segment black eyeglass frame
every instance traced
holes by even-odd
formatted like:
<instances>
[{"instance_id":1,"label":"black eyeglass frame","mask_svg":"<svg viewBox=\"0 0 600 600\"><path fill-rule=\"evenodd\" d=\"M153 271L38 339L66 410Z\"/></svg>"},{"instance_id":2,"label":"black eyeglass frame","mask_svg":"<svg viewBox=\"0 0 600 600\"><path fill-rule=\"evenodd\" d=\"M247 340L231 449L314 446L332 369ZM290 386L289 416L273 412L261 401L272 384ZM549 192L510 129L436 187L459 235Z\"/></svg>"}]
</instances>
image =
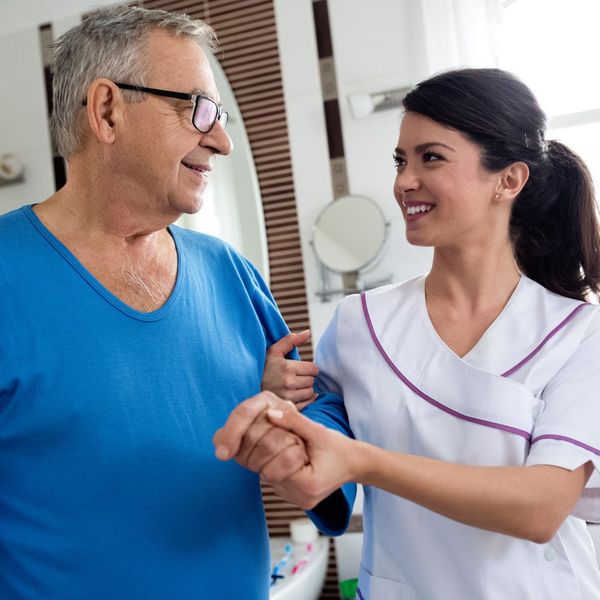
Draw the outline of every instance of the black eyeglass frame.
<instances>
[{"instance_id":1,"label":"black eyeglass frame","mask_svg":"<svg viewBox=\"0 0 600 600\"><path fill-rule=\"evenodd\" d=\"M210 132L216 122L219 121L222 127L225 128L229 118L229 113L223 110L223 107L207 96L200 94L191 94L154 88L140 86L119 82L114 82L118 88L127 90L147 93L158 96L184 100L189 100L194 102L194 106L191 120L194 127L202 133L206 133ZM200 100L206 100L214 104L217 110L215 118L208 129L203 130L196 126L195 121L195 117L199 106Z\"/></svg>"}]
</instances>

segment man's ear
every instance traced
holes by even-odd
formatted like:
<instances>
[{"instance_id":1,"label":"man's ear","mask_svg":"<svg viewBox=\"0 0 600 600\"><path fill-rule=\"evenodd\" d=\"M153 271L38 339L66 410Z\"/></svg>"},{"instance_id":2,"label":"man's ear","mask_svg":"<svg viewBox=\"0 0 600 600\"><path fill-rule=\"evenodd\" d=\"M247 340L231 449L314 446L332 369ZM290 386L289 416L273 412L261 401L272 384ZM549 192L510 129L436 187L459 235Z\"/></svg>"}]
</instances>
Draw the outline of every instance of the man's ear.
<instances>
[{"instance_id":1,"label":"man's ear","mask_svg":"<svg viewBox=\"0 0 600 600\"><path fill-rule=\"evenodd\" d=\"M118 125L122 122L124 103L122 96L117 87L111 80L104 78L100 78L93 81L88 89L87 98L87 117L91 132L101 143L108 144L113 144L116 139Z\"/></svg>"},{"instance_id":2,"label":"man's ear","mask_svg":"<svg viewBox=\"0 0 600 600\"><path fill-rule=\"evenodd\" d=\"M525 162L515 162L504 169L501 176L501 196L503 200L514 200L521 191L527 182L529 177L529 168Z\"/></svg>"}]
</instances>

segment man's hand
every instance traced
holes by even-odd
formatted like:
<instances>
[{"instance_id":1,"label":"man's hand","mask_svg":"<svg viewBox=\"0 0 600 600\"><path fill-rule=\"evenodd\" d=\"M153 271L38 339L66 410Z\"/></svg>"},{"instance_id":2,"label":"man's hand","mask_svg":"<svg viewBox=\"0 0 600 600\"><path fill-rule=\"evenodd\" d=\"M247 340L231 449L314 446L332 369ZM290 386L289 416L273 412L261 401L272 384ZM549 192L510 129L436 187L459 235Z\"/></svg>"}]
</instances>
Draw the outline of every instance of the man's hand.
<instances>
[{"instance_id":1,"label":"man's hand","mask_svg":"<svg viewBox=\"0 0 600 600\"><path fill-rule=\"evenodd\" d=\"M313 388L314 379L318 374L318 368L313 362L285 359L286 355L296 347L303 345L310 339L310 330L297 334L291 333L279 340L270 347L267 353L261 389L270 391L285 400L295 403L300 410L312 402L316 397Z\"/></svg>"},{"instance_id":2,"label":"man's hand","mask_svg":"<svg viewBox=\"0 0 600 600\"><path fill-rule=\"evenodd\" d=\"M221 461L233 458L244 467L261 474L261 478L270 483L281 481L293 475L307 463L308 459L303 441L295 434L285 429L274 426L267 417L267 409L298 411L292 403L282 400L270 392L263 392L243 402L233 410L224 426L215 433L213 440L216 450L216 455Z\"/></svg>"}]
</instances>

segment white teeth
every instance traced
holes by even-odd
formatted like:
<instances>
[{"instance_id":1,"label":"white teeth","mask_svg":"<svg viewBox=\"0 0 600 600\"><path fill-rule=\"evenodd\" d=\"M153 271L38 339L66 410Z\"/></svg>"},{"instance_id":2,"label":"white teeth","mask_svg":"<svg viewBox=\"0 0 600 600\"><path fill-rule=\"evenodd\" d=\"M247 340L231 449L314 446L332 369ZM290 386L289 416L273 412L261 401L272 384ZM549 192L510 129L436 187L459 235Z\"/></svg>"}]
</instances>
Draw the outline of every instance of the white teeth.
<instances>
[{"instance_id":1,"label":"white teeth","mask_svg":"<svg viewBox=\"0 0 600 600\"><path fill-rule=\"evenodd\" d=\"M424 205L411 206L407 208L407 213L408 215L412 215L418 213L429 212L433 207L432 205L428 205L422 204Z\"/></svg>"}]
</instances>

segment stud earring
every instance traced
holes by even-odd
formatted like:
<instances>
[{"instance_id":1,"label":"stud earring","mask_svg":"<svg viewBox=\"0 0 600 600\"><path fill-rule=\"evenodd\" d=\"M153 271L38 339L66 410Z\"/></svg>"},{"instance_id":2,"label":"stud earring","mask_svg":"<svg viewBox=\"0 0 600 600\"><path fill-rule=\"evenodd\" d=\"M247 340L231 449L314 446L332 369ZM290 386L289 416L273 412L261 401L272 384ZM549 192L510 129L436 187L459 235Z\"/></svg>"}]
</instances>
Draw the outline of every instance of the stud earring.
<instances>
[{"instance_id":1,"label":"stud earring","mask_svg":"<svg viewBox=\"0 0 600 600\"><path fill-rule=\"evenodd\" d=\"M499 193L498 192L495 196L495 199L499 199L501 198L501 194Z\"/></svg>"}]
</instances>

